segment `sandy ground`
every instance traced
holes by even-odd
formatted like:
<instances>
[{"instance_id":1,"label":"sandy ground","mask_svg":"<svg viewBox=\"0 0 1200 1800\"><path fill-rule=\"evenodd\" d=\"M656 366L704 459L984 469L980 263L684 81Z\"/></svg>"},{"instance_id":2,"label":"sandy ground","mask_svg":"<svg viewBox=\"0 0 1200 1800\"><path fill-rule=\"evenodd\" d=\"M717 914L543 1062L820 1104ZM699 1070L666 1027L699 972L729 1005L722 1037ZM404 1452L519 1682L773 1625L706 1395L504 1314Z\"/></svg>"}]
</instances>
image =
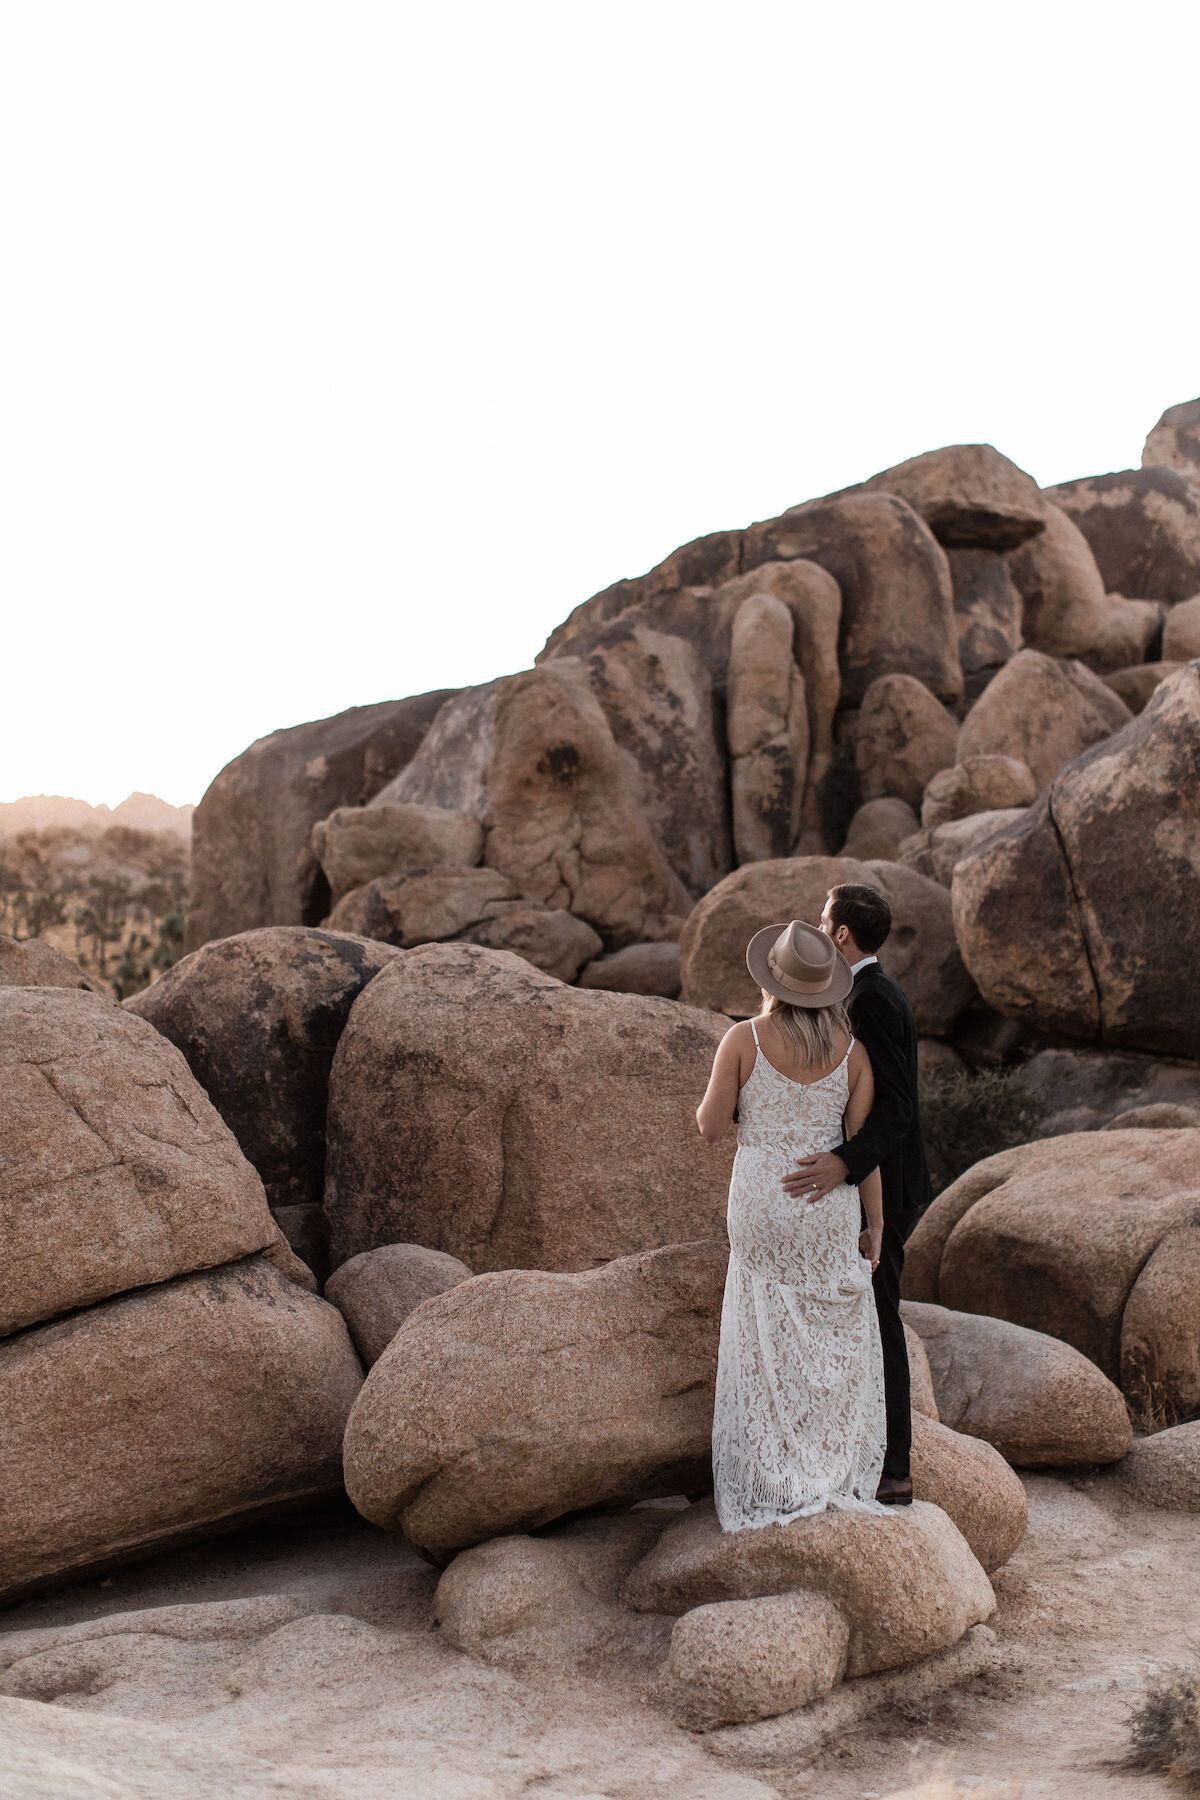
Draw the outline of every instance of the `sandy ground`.
<instances>
[{"instance_id":1,"label":"sandy ground","mask_svg":"<svg viewBox=\"0 0 1200 1800\"><path fill-rule=\"evenodd\" d=\"M29 1601L0 1615L0 1693L20 1698L0 1701L0 1794L7 1800L216 1800L575 1800L875 1800L941 1768L964 1785L1034 1800L1114 1800L1174 1792L1160 1779L1111 1767L1124 1748L1127 1713L1150 1675L1187 1659L1200 1634L1200 1518L1135 1505L1112 1478L1029 1477L1030 1531L1013 1561L995 1577L1003 1667L925 1703L890 1707L803 1766L756 1766L711 1755L705 1739L679 1730L648 1701L645 1674L609 1664L518 1673L477 1663L450 1647L430 1625L430 1599L437 1577L403 1545L341 1509L249 1530ZM60 1628L180 1604L188 1613L146 1621L154 1630L80 1641Z\"/></svg>"}]
</instances>

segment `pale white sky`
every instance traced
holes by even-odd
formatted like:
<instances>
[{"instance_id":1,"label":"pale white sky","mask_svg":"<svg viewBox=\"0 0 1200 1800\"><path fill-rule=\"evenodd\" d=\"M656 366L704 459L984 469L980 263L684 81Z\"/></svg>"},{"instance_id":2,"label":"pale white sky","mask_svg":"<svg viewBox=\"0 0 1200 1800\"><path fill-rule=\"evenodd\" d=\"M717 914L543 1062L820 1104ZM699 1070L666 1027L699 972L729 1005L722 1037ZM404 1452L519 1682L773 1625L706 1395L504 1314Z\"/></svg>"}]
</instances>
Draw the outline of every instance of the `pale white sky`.
<instances>
[{"instance_id":1,"label":"pale white sky","mask_svg":"<svg viewBox=\"0 0 1200 1800\"><path fill-rule=\"evenodd\" d=\"M1193 1L826 4L634 0L429 4L16 0L0 13L0 438L1 800L47 790L115 804L134 787L195 801L224 762L264 732L351 706L523 668L573 604L707 530L741 524L945 442L990 440L1044 483L1132 464L1163 407L1199 394L1196 106L1200 11Z\"/></svg>"}]
</instances>

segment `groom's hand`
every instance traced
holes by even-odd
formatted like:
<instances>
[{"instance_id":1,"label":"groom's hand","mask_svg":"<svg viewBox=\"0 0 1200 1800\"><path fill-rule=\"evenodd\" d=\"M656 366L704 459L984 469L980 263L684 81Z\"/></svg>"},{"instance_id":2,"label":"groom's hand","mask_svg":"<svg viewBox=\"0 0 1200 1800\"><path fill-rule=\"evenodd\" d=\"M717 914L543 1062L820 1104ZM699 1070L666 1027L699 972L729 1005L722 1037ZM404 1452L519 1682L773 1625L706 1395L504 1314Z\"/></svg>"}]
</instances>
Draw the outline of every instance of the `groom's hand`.
<instances>
[{"instance_id":1,"label":"groom's hand","mask_svg":"<svg viewBox=\"0 0 1200 1800\"><path fill-rule=\"evenodd\" d=\"M842 1159L830 1151L803 1159L790 1174L785 1177L782 1185L790 1197L803 1199L810 1203L816 1203L847 1179L847 1168Z\"/></svg>"}]
</instances>

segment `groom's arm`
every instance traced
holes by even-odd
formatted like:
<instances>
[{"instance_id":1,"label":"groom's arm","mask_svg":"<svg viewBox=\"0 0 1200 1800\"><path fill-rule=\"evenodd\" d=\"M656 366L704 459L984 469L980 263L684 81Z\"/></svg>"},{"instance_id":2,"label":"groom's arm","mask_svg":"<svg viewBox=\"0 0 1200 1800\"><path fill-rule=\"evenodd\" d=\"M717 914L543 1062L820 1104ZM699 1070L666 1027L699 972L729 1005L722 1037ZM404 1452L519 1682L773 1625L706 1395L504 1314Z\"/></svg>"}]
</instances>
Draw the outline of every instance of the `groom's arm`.
<instances>
[{"instance_id":1,"label":"groom's arm","mask_svg":"<svg viewBox=\"0 0 1200 1800\"><path fill-rule=\"evenodd\" d=\"M866 993L854 1005L853 1029L871 1059L875 1097L871 1112L860 1130L837 1150L804 1159L784 1178L782 1186L790 1196L815 1203L844 1180L858 1186L902 1139L913 1121L914 1108L904 1047L907 1031L905 1019L884 994Z\"/></svg>"},{"instance_id":2,"label":"groom's arm","mask_svg":"<svg viewBox=\"0 0 1200 1800\"><path fill-rule=\"evenodd\" d=\"M915 1108L905 1050L906 1021L885 994L864 994L855 1009L855 1033L870 1057L875 1083L875 1103L863 1127L836 1152L846 1167L848 1181L857 1186L901 1142L913 1123Z\"/></svg>"}]
</instances>

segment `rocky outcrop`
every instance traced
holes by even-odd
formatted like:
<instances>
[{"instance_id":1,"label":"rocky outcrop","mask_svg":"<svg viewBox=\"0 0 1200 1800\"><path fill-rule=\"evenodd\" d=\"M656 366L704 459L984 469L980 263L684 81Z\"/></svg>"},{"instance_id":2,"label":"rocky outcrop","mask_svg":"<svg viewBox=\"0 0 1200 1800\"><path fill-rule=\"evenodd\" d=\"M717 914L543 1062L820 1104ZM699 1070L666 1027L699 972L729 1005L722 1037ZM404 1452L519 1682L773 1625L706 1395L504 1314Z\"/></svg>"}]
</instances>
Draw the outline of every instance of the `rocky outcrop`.
<instances>
[{"instance_id":1,"label":"rocky outcrop","mask_svg":"<svg viewBox=\"0 0 1200 1800\"><path fill-rule=\"evenodd\" d=\"M394 959L397 951L367 938L299 927L273 927L214 941L188 956L126 1004L125 1011L146 1020L183 1053L189 1067L261 1177L273 1207L319 1203L323 1193L326 1102L330 1065L351 1007L364 986Z\"/></svg>"},{"instance_id":2,"label":"rocky outcrop","mask_svg":"<svg viewBox=\"0 0 1200 1800\"><path fill-rule=\"evenodd\" d=\"M965 961L988 1005L1043 1030L1195 1059L1200 1053L1200 1023L1190 997L1194 976L1196 920L1200 913L1200 665L1194 664L1162 684L1142 715L1062 770L1023 821L973 851L954 870L954 924ZM1023 927L1031 917L1038 921L1036 934Z\"/></svg>"},{"instance_id":3,"label":"rocky outcrop","mask_svg":"<svg viewBox=\"0 0 1200 1800\"><path fill-rule=\"evenodd\" d=\"M165 1281L30 1330L0 1344L0 1460L5 1470L0 1537L0 1596L8 1598L46 1579L254 1519L291 1501L339 1491L342 1432L362 1375L337 1310L293 1285L258 1258L235 1265Z\"/></svg>"},{"instance_id":4,"label":"rocky outcrop","mask_svg":"<svg viewBox=\"0 0 1200 1800\"><path fill-rule=\"evenodd\" d=\"M1037 1135L1047 1137L1100 1128L1125 1112L1166 1105L1200 1109L1200 1070L1195 1065L1172 1063L1133 1053L1062 1047L1040 1050L1023 1065L1022 1076L1039 1121Z\"/></svg>"},{"instance_id":5,"label":"rocky outcrop","mask_svg":"<svg viewBox=\"0 0 1200 1800\"><path fill-rule=\"evenodd\" d=\"M79 964L38 938L22 940L0 933L0 987L77 989L107 997L107 990L103 983L88 974Z\"/></svg>"},{"instance_id":6,"label":"rocky outcrop","mask_svg":"<svg viewBox=\"0 0 1200 1800\"><path fill-rule=\"evenodd\" d=\"M381 876L400 875L437 867L474 866L482 860L483 828L474 815L423 805L372 804L339 808L313 827L312 844L329 883L331 907L347 893Z\"/></svg>"},{"instance_id":7,"label":"rocky outcrop","mask_svg":"<svg viewBox=\"0 0 1200 1800\"><path fill-rule=\"evenodd\" d=\"M1034 479L989 444L952 445L916 456L875 475L854 491L882 491L899 496L921 515L941 544L950 547L985 549L996 552L1011 550L1040 534L1044 525L1045 503Z\"/></svg>"},{"instance_id":8,"label":"rocky outcrop","mask_svg":"<svg viewBox=\"0 0 1200 1800\"><path fill-rule=\"evenodd\" d=\"M631 1252L721 1231L732 1148L705 1146L692 1119L726 1022L664 1000L569 988L514 957L464 944L412 950L360 995L339 1045L330 1084L326 1201L336 1261L387 1242L415 1242L456 1255L475 1270L510 1268L580 1269ZM614 1121L619 1121L619 1158L614 1164Z\"/></svg>"},{"instance_id":9,"label":"rocky outcrop","mask_svg":"<svg viewBox=\"0 0 1200 1800\"><path fill-rule=\"evenodd\" d=\"M1058 1338L993 1317L908 1301L901 1304L904 1323L919 1333L927 1356L940 1420L957 1432L987 1441L1011 1464L1024 1467L1090 1466L1118 1461L1130 1447L1131 1429L1121 1392L1092 1361Z\"/></svg>"},{"instance_id":10,"label":"rocky outcrop","mask_svg":"<svg viewBox=\"0 0 1200 1800\"><path fill-rule=\"evenodd\" d=\"M1026 762L1005 755L983 754L962 758L933 776L925 790L921 805L920 825L928 829L975 814L1030 805L1036 797L1037 786Z\"/></svg>"},{"instance_id":11,"label":"rocky outcrop","mask_svg":"<svg viewBox=\"0 0 1200 1800\"><path fill-rule=\"evenodd\" d=\"M958 1530L938 1507L919 1501L887 1518L832 1511L769 1528L722 1533L711 1499L695 1503L671 1523L626 1580L621 1598L636 1610L686 1615L696 1607L802 1591L817 1594L834 1604L850 1626L845 1674L853 1677L914 1662L956 1642L970 1626L989 1617L996 1606L989 1581Z\"/></svg>"},{"instance_id":12,"label":"rocky outcrop","mask_svg":"<svg viewBox=\"0 0 1200 1800\"><path fill-rule=\"evenodd\" d=\"M1106 676L1105 683L1135 715L1143 711L1162 681L1179 672L1184 665L1182 661L1135 664Z\"/></svg>"},{"instance_id":13,"label":"rocky outcrop","mask_svg":"<svg viewBox=\"0 0 1200 1800\"><path fill-rule=\"evenodd\" d=\"M1054 657L1078 657L1097 670L1112 670L1146 659L1161 627L1162 608L1158 602L1124 598L1121 593L1108 593L1088 541L1063 508L1046 503L1046 529L1008 558L1011 575L1021 596L1024 641L1030 648Z\"/></svg>"},{"instance_id":14,"label":"rocky outcrop","mask_svg":"<svg viewBox=\"0 0 1200 1800\"><path fill-rule=\"evenodd\" d=\"M1200 1196L1195 1185L1200 1132L1124 1130L1048 1139L1002 1153L976 1165L935 1199L908 1241L903 1289L907 1298L1010 1321L1071 1344L1100 1368L1136 1407L1185 1418L1200 1405Z\"/></svg>"},{"instance_id":15,"label":"rocky outcrop","mask_svg":"<svg viewBox=\"0 0 1200 1800\"><path fill-rule=\"evenodd\" d=\"M753 595L740 606L732 628L727 697L727 739L729 744L734 854L738 864L789 854L798 836L807 771L809 727L803 678L792 654L794 623L791 609L772 595Z\"/></svg>"},{"instance_id":16,"label":"rocky outcrop","mask_svg":"<svg viewBox=\"0 0 1200 1800\"><path fill-rule=\"evenodd\" d=\"M405 1319L426 1300L471 1279L471 1271L458 1259L418 1245L394 1243L358 1255L341 1264L325 1284L325 1298L343 1314L363 1364L370 1369L384 1351Z\"/></svg>"},{"instance_id":17,"label":"rocky outcrop","mask_svg":"<svg viewBox=\"0 0 1200 1800\"><path fill-rule=\"evenodd\" d=\"M641 809L626 765L580 663L563 659L501 683L496 705L494 750L487 771L486 864L508 878L525 898L543 906L567 908L591 924L611 948L669 933L647 929L651 922L686 915L690 898L658 844Z\"/></svg>"},{"instance_id":18,"label":"rocky outcrop","mask_svg":"<svg viewBox=\"0 0 1200 1800\"><path fill-rule=\"evenodd\" d=\"M1200 486L1200 399L1181 403L1167 409L1147 437L1141 460L1143 467L1162 466L1176 470L1194 485Z\"/></svg>"},{"instance_id":19,"label":"rocky outcrop","mask_svg":"<svg viewBox=\"0 0 1200 1800\"><path fill-rule=\"evenodd\" d=\"M312 827L339 807L363 805L410 760L452 689L353 709L334 717L282 730L257 741L220 772L204 796L192 820L192 897L188 925L188 948L258 926L320 924L329 910L329 887L311 845Z\"/></svg>"},{"instance_id":20,"label":"rocky outcrop","mask_svg":"<svg viewBox=\"0 0 1200 1800\"><path fill-rule=\"evenodd\" d=\"M916 1014L919 1030L943 1036L973 997L955 942L947 891L934 881L899 864L814 856L772 860L738 869L704 897L690 915L680 941L683 998L690 1004L745 1017L758 1010L762 999L745 966L745 947L754 932L767 924L797 918L818 921L830 887L839 883L869 883L883 891L893 911L893 929L879 956L882 966L904 987Z\"/></svg>"},{"instance_id":21,"label":"rocky outcrop","mask_svg":"<svg viewBox=\"0 0 1200 1800\"><path fill-rule=\"evenodd\" d=\"M864 696L858 718L855 741L855 762L862 780L863 797L868 802L888 795L899 797L915 809L920 806L925 788L934 775L955 762L957 727L955 720L921 683L909 675L887 675L873 682Z\"/></svg>"},{"instance_id":22,"label":"rocky outcrop","mask_svg":"<svg viewBox=\"0 0 1200 1800\"><path fill-rule=\"evenodd\" d=\"M573 1276L517 1270L482 1276L425 1303L400 1329L368 1377L345 1432L346 1488L360 1511L378 1525L400 1530L433 1561L500 1533L525 1531L589 1505L704 1489L710 1480L710 1442L719 1316L727 1255L722 1243L677 1245Z\"/></svg>"},{"instance_id":23,"label":"rocky outcrop","mask_svg":"<svg viewBox=\"0 0 1200 1800\"><path fill-rule=\"evenodd\" d=\"M1200 590L1200 492L1178 471L1161 465L1073 480L1047 490L1047 497L1066 512L1086 537L1108 591L1174 604L1188 599Z\"/></svg>"},{"instance_id":24,"label":"rocky outcrop","mask_svg":"<svg viewBox=\"0 0 1200 1800\"><path fill-rule=\"evenodd\" d=\"M55 988L0 988L0 1229L6 1248L0 1263L0 1335L119 1293L262 1251L278 1239L258 1178L178 1051L144 1021L87 992Z\"/></svg>"},{"instance_id":25,"label":"rocky outcrop","mask_svg":"<svg viewBox=\"0 0 1200 1800\"><path fill-rule=\"evenodd\" d=\"M1034 650L1022 650L998 673L967 715L958 735L958 757L962 760L1001 755L1026 763L1039 789L1049 782L1064 764L1095 743L1118 731L1130 718L1129 710L1100 679L1078 663L1057 661Z\"/></svg>"},{"instance_id":26,"label":"rocky outcrop","mask_svg":"<svg viewBox=\"0 0 1200 1800\"><path fill-rule=\"evenodd\" d=\"M898 672L917 677L937 698L953 704L962 696L962 680L952 586L945 553L923 520L903 500L890 493L866 492L803 504L762 529L774 555L799 556L817 563L833 575L842 593L842 621L839 656L843 703L859 703L874 679Z\"/></svg>"}]
</instances>

